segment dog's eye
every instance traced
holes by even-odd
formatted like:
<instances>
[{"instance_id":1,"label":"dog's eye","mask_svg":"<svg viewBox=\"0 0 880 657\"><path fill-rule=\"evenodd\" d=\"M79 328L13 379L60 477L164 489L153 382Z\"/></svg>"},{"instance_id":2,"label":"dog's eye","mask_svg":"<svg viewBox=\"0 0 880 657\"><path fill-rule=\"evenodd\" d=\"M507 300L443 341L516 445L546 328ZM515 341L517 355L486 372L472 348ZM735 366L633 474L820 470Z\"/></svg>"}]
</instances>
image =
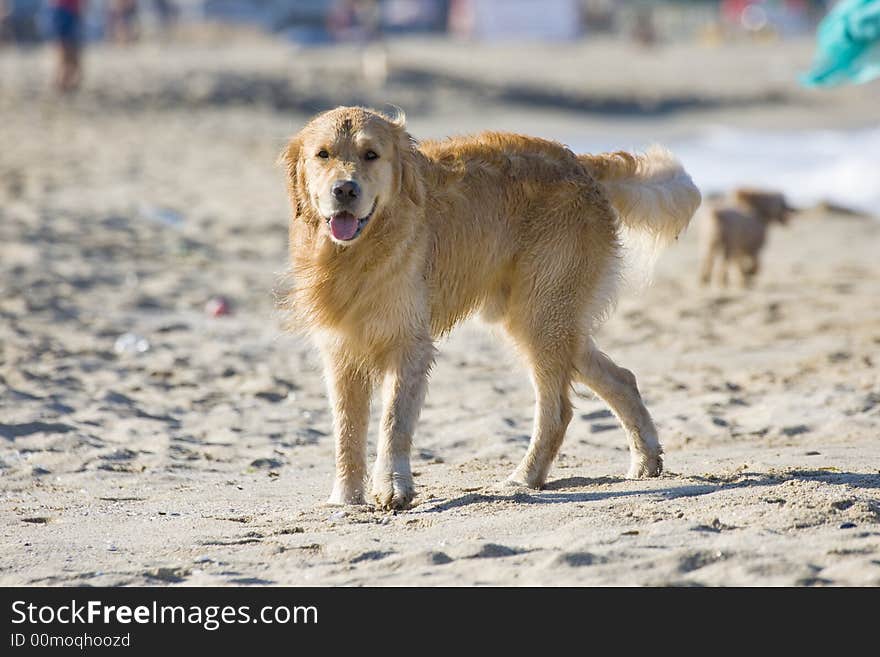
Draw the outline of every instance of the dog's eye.
<instances>
[{"instance_id":1,"label":"dog's eye","mask_svg":"<svg viewBox=\"0 0 880 657\"><path fill-rule=\"evenodd\" d=\"M375 160L379 158L379 156L375 151L371 150L370 150L365 153L364 158L366 160Z\"/></svg>"},{"instance_id":2,"label":"dog's eye","mask_svg":"<svg viewBox=\"0 0 880 657\"><path fill-rule=\"evenodd\" d=\"M329 158L329 154L326 150L322 150L318 152L317 156L320 158L325 159Z\"/></svg>"}]
</instances>

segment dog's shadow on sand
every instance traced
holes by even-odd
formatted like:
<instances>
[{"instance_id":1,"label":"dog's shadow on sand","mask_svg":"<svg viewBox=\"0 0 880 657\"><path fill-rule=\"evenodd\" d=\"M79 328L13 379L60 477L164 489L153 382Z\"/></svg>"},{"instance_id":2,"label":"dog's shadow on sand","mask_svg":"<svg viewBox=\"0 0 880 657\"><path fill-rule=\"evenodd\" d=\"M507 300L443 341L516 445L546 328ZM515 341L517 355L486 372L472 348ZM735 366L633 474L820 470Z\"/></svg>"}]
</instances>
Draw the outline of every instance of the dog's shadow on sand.
<instances>
[{"instance_id":1,"label":"dog's shadow on sand","mask_svg":"<svg viewBox=\"0 0 880 657\"><path fill-rule=\"evenodd\" d=\"M483 503L550 504L584 503L636 496L650 496L667 500L685 497L695 497L720 491L761 486L771 488L780 486L789 481L810 481L859 489L880 489L880 474L858 473L816 469L793 469L779 473L741 472L734 476L714 476L710 475L690 476L668 474L654 482L669 482L670 485L626 490L613 488L629 482L621 477L602 477L598 478L568 477L548 482L542 490L530 490L522 488L512 488L509 493L501 487L491 487L449 499L431 499L417 506L413 512L436 513Z\"/></svg>"}]
</instances>

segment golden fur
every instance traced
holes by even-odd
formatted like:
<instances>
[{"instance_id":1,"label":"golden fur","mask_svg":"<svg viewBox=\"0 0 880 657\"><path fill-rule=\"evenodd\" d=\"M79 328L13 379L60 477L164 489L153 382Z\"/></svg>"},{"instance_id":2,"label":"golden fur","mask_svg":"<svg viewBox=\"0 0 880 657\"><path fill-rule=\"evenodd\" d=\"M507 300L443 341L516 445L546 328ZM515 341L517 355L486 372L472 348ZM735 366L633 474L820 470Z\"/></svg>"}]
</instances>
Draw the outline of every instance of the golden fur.
<instances>
[{"instance_id":1,"label":"golden fur","mask_svg":"<svg viewBox=\"0 0 880 657\"><path fill-rule=\"evenodd\" d=\"M658 148L638 157L623 153L579 157L558 143L526 136L493 132L416 144L407 132L402 117L391 118L364 108L338 108L314 117L282 151L293 213L290 225L290 271L282 302L292 327L312 334L323 354L334 417L336 476L331 503L361 503L365 500L367 426L372 388L384 383L384 408L370 493L381 508L405 508L414 495L408 455L434 356L434 340L477 311L505 329L529 365L537 396L534 433L528 451L510 481L532 487L542 487L571 417L570 386L575 381L583 382L609 403L628 433L631 451L630 477L655 476L662 470L662 450L631 373L615 364L592 344L591 331L614 302L622 228L645 232L660 242L674 238L686 225L700 201L699 193L673 156ZM354 184L357 195L337 189L342 183ZM360 232L349 238L355 219Z\"/></svg>"},{"instance_id":2,"label":"golden fur","mask_svg":"<svg viewBox=\"0 0 880 657\"><path fill-rule=\"evenodd\" d=\"M700 224L700 239L701 259L700 282L705 285L711 282L713 270L718 265L721 285L727 286L728 281L728 268L734 264L740 271L742 285L751 285L760 268L760 253L764 246L769 225L774 222L785 225L792 210L782 193L772 191L741 188L733 191L731 198L712 199L702 213Z\"/></svg>"}]
</instances>

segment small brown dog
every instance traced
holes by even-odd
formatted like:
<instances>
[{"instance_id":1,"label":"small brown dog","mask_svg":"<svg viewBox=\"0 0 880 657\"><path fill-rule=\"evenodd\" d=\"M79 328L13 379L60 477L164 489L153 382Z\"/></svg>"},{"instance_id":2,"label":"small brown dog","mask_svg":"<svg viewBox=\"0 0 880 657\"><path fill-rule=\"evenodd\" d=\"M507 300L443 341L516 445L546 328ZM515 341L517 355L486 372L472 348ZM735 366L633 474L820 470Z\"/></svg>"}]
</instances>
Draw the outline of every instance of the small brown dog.
<instances>
[{"instance_id":1,"label":"small brown dog","mask_svg":"<svg viewBox=\"0 0 880 657\"><path fill-rule=\"evenodd\" d=\"M720 282L725 287L728 283L728 267L735 264L740 272L743 286L751 285L760 268L759 254L765 243L769 224L776 222L785 225L792 210L780 192L742 188L734 190L731 197L722 197L708 201L700 219L701 268L700 275L701 284L708 285L711 281L716 260L720 260Z\"/></svg>"},{"instance_id":2,"label":"small brown dog","mask_svg":"<svg viewBox=\"0 0 880 657\"><path fill-rule=\"evenodd\" d=\"M450 331L457 323L476 312L503 327L529 364L537 398L534 431L529 448L509 481L535 488L543 486L572 416L570 389L575 380L587 385L608 403L627 431L631 455L628 477L654 477L662 471L661 445L632 373L612 362L593 342L592 333L613 305L620 271L622 232L646 233L656 242L672 241L687 224L700 202L700 193L680 165L666 150L655 148L638 157L624 152L580 157L558 143L520 135L491 133L416 144L405 129L403 117L390 118L370 109L343 107L315 116L289 143L282 154L292 209L289 231L291 265L280 300L293 326L311 333L322 352L334 416L336 476L330 503L357 504L365 502L367 433L372 390L384 383L384 408L370 492L379 508L404 508L415 495L409 453L435 353L434 340Z\"/></svg>"}]
</instances>

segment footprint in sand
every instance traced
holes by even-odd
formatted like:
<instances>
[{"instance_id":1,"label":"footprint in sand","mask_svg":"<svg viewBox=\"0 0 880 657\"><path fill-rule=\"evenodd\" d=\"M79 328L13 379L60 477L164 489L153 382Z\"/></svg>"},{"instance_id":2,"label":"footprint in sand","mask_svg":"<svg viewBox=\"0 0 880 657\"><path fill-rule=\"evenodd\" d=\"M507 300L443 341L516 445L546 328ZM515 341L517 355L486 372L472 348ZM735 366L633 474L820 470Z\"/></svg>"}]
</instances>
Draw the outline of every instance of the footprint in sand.
<instances>
[{"instance_id":1,"label":"footprint in sand","mask_svg":"<svg viewBox=\"0 0 880 657\"><path fill-rule=\"evenodd\" d=\"M500 558L512 556L526 552L526 550L515 548L493 543L487 543L482 546L478 552L469 556L468 558Z\"/></svg>"},{"instance_id":2,"label":"footprint in sand","mask_svg":"<svg viewBox=\"0 0 880 657\"><path fill-rule=\"evenodd\" d=\"M585 567L605 563L606 559L589 552L566 552L556 556L551 562L553 566L560 565L565 565L571 567Z\"/></svg>"}]
</instances>

